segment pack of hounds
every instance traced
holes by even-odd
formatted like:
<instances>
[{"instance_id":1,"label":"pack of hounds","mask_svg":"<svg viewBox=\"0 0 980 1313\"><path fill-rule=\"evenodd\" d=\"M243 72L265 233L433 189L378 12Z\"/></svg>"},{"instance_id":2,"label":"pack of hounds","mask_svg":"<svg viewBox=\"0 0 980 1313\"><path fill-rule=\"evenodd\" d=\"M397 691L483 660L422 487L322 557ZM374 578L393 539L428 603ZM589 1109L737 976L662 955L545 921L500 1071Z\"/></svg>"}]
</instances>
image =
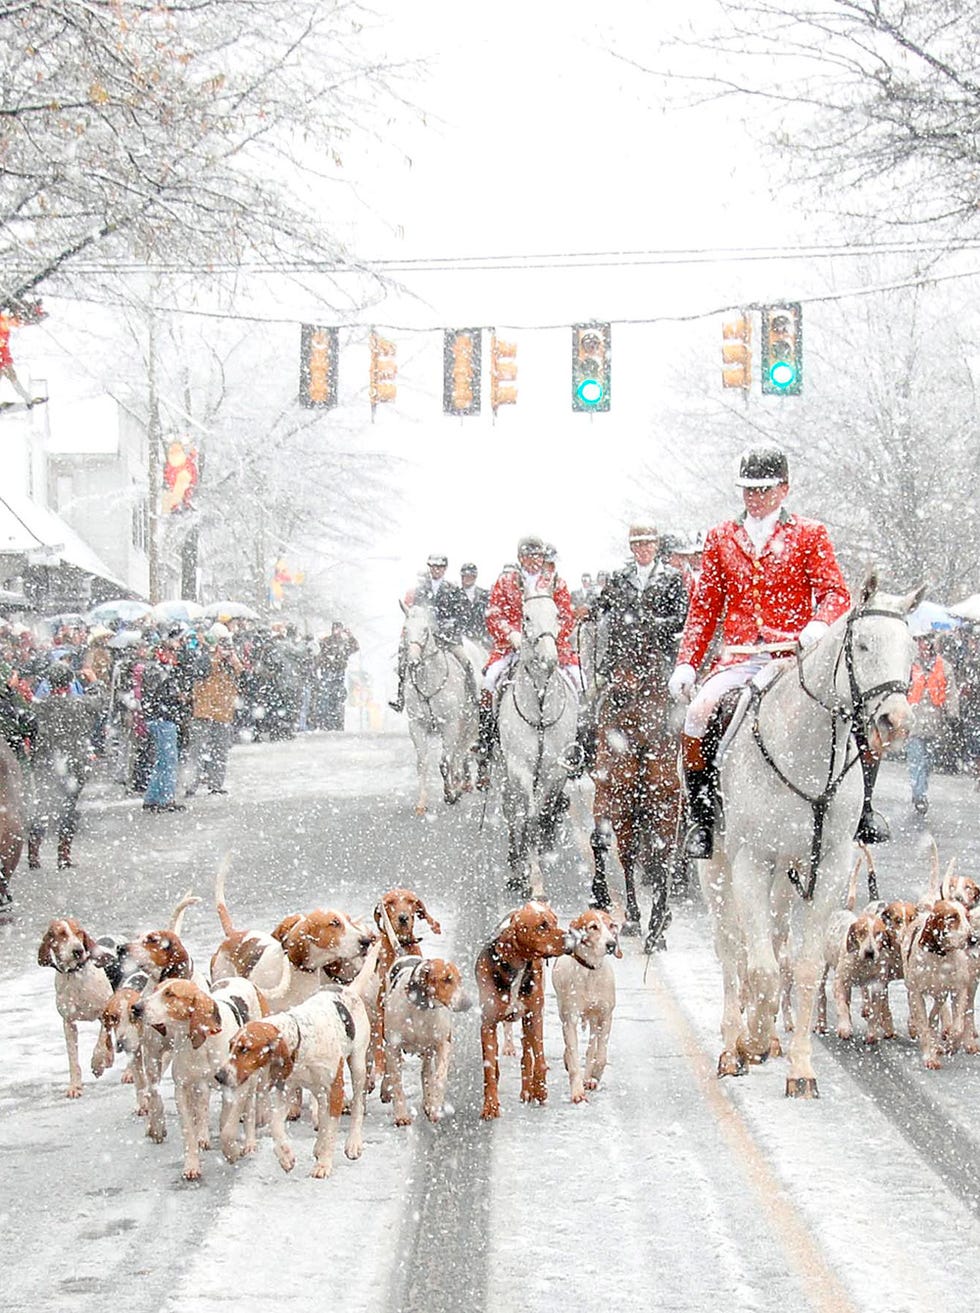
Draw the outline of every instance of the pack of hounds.
<instances>
[{"instance_id":1,"label":"pack of hounds","mask_svg":"<svg viewBox=\"0 0 980 1313\"><path fill-rule=\"evenodd\" d=\"M267 1125L280 1166L288 1173L296 1161L286 1124L301 1117L304 1092L308 1092L315 1132L313 1177L330 1176L342 1112L351 1114L344 1150L349 1160L361 1157L366 1098L377 1087L399 1127L413 1121L401 1078L405 1054L421 1058L422 1112L433 1123L443 1116L456 1016L471 1006L458 965L444 958L423 956L416 930L420 920L436 935L442 930L416 892L393 887L378 900L372 928L335 909L286 916L270 934L236 928L225 902L226 863L218 874L214 899L224 936L204 973L194 964L181 938L184 913L201 900L188 893L177 903L167 926L130 939L96 938L72 918L52 920L39 946L38 965L55 969L55 1001L63 1022L69 1065L69 1099L83 1094L76 1023L100 1022L91 1066L96 1078L112 1066L116 1053L129 1057L122 1080L135 1086L136 1106L150 1140L160 1144L168 1134L160 1083L169 1067L183 1142L183 1179L201 1178L201 1152L210 1146L211 1097L220 1092L220 1147L230 1163L257 1151L259 1127ZM620 957L617 926L606 912L588 909L564 930L550 906L533 900L506 915L479 953L476 965L484 1075L483 1119L499 1117L498 1027L504 1025L504 1053L514 1053L510 1024L521 1022L521 1100L541 1104L547 1097L544 1045L544 963L554 958L552 974L562 1026L571 1099L584 1103L603 1075L615 1001L614 957ZM579 1052L579 1030L589 1031L585 1064Z\"/></svg>"}]
</instances>

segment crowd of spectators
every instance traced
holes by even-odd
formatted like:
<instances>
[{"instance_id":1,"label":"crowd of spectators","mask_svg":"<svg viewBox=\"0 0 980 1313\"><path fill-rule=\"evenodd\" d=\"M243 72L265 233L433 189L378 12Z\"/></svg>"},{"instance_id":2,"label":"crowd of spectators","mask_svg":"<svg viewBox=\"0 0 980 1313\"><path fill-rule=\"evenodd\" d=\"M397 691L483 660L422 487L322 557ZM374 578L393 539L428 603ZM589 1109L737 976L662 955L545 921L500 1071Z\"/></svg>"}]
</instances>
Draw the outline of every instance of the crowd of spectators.
<instances>
[{"instance_id":1,"label":"crowd of spectators","mask_svg":"<svg viewBox=\"0 0 980 1313\"><path fill-rule=\"evenodd\" d=\"M305 729L343 730L347 663L359 645L339 621L320 640L301 637L292 624L263 625L233 619L141 628L95 625L0 622L0 733L25 768L31 816L29 861L38 865L41 840L49 830L58 829L58 865L68 866L78 796L95 760L103 759L108 778L143 797L143 809L153 813L185 810L184 799L203 791L223 795L229 750L235 740L286 739Z\"/></svg>"}]
</instances>

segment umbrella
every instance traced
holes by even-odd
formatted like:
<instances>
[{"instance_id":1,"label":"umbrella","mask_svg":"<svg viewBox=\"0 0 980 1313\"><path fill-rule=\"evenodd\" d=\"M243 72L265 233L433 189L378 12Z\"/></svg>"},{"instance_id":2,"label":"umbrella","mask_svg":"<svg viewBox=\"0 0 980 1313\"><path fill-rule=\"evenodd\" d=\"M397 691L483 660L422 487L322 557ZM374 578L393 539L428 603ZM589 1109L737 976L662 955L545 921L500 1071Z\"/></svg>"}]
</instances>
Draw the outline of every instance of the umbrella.
<instances>
[{"instance_id":1,"label":"umbrella","mask_svg":"<svg viewBox=\"0 0 980 1313\"><path fill-rule=\"evenodd\" d=\"M137 646L144 640L144 636L141 631L130 629L119 631L116 635L107 642L106 646L113 649L122 649Z\"/></svg>"},{"instance_id":2,"label":"umbrella","mask_svg":"<svg viewBox=\"0 0 980 1313\"><path fill-rule=\"evenodd\" d=\"M43 617L44 621L54 630L62 626L73 627L80 627L85 628L87 625L86 619L79 613L61 613L55 615Z\"/></svg>"},{"instance_id":3,"label":"umbrella","mask_svg":"<svg viewBox=\"0 0 980 1313\"><path fill-rule=\"evenodd\" d=\"M107 625L114 621L122 621L128 623L134 622L141 619L151 611L148 603L127 599L113 599L97 605L88 612L88 623Z\"/></svg>"},{"instance_id":4,"label":"umbrella","mask_svg":"<svg viewBox=\"0 0 980 1313\"><path fill-rule=\"evenodd\" d=\"M156 604L148 614L155 622L164 623L178 622L187 624L201 618L204 614L204 608L194 601L183 599L174 599Z\"/></svg>"},{"instance_id":5,"label":"umbrella","mask_svg":"<svg viewBox=\"0 0 980 1313\"><path fill-rule=\"evenodd\" d=\"M261 618L258 612L244 603L233 601L218 601L206 605L203 609L203 615L225 622L229 619L239 619L257 620Z\"/></svg>"},{"instance_id":6,"label":"umbrella","mask_svg":"<svg viewBox=\"0 0 980 1313\"><path fill-rule=\"evenodd\" d=\"M969 621L980 622L980 593L975 593L949 608L951 615Z\"/></svg>"},{"instance_id":7,"label":"umbrella","mask_svg":"<svg viewBox=\"0 0 980 1313\"><path fill-rule=\"evenodd\" d=\"M913 636L920 637L936 630L946 630L958 627L961 621L950 613L946 607L930 601L922 601L908 616L909 629Z\"/></svg>"}]
</instances>

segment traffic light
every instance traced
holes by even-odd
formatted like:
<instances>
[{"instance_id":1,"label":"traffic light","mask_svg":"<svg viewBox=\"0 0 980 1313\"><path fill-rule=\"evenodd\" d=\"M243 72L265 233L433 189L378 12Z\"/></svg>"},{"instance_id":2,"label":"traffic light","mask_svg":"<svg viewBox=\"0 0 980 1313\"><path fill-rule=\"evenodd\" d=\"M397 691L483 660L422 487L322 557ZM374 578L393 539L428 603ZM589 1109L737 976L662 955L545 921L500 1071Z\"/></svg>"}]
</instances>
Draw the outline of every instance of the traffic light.
<instances>
[{"instance_id":1,"label":"traffic light","mask_svg":"<svg viewBox=\"0 0 980 1313\"><path fill-rule=\"evenodd\" d=\"M724 322L722 327L723 339L722 351L723 367L722 374L723 388L740 388L747 392L751 386L751 322L746 311L742 312L738 319Z\"/></svg>"},{"instance_id":2,"label":"traffic light","mask_svg":"<svg viewBox=\"0 0 980 1313\"><path fill-rule=\"evenodd\" d=\"M491 365L490 369L491 405L494 415L500 405L517 404L517 386L508 386L516 383L517 373L517 344L500 340L494 331L491 335Z\"/></svg>"},{"instance_id":3,"label":"traffic light","mask_svg":"<svg viewBox=\"0 0 980 1313\"><path fill-rule=\"evenodd\" d=\"M474 329L446 330L444 340L444 394L443 407L445 413L460 416L480 414L481 351L482 329Z\"/></svg>"},{"instance_id":4,"label":"traffic light","mask_svg":"<svg viewBox=\"0 0 980 1313\"><path fill-rule=\"evenodd\" d=\"M339 338L338 328L303 324L301 335L300 404L309 408L331 408L337 405Z\"/></svg>"},{"instance_id":5,"label":"traffic light","mask_svg":"<svg viewBox=\"0 0 980 1313\"><path fill-rule=\"evenodd\" d=\"M372 329L370 338L369 400L373 411L377 404L392 402L396 399L397 390L396 381L398 369L396 358L396 347L394 343L380 336Z\"/></svg>"},{"instance_id":6,"label":"traffic light","mask_svg":"<svg viewBox=\"0 0 980 1313\"><path fill-rule=\"evenodd\" d=\"M611 343L611 324L592 323L572 326L572 410L579 412L608 412L610 407Z\"/></svg>"},{"instance_id":7,"label":"traffic light","mask_svg":"<svg viewBox=\"0 0 980 1313\"><path fill-rule=\"evenodd\" d=\"M761 308L761 391L768 395L799 395L802 387L802 309L800 303L785 303Z\"/></svg>"}]
</instances>

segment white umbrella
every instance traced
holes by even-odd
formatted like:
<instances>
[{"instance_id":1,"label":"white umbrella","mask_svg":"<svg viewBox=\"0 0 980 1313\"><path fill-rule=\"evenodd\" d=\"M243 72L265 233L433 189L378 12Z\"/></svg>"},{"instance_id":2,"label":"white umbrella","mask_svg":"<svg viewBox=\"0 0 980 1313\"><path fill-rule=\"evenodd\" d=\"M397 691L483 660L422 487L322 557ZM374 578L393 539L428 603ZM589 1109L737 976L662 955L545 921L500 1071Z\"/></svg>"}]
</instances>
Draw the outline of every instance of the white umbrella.
<instances>
[{"instance_id":1,"label":"white umbrella","mask_svg":"<svg viewBox=\"0 0 980 1313\"><path fill-rule=\"evenodd\" d=\"M87 620L89 624L109 624L114 621L122 621L126 623L131 623L141 619L150 613L150 604L130 599L114 599L98 604L87 613Z\"/></svg>"},{"instance_id":2,"label":"white umbrella","mask_svg":"<svg viewBox=\"0 0 980 1313\"><path fill-rule=\"evenodd\" d=\"M920 637L937 630L955 629L961 623L960 619L952 615L946 607L930 601L922 601L908 616L909 629L914 637Z\"/></svg>"},{"instance_id":3,"label":"white umbrella","mask_svg":"<svg viewBox=\"0 0 980 1313\"><path fill-rule=\"evenodd\" d=\"M123 649L139 645L145 639L142 631L129 629L120 631L107 641L106 647L113 649Z\"/></svg>"},{"instance_id":4,"label":"white umbrella","mask_svg":"<svg viewBox=\"0 0 980 1313\"><path fill-rule=\"evenodd\" d=\"M155 605L149 613L153 621L165 623L170 622L190 623L203 617L205 613L201 605L193 601L185 599L176 599L161 602Z\"/></svg>"},{"instance_id":5,"label":"white umbrella","mask_svg":"<svg viewBox=\"0 0 980 1313\"><path fill-rule=\"evenodd\" d=\"M952 615L968 621L980 621L980 593L975 593L949 608Z\"/></svg>"},{"instance_id":6,"label":"white umbrella","mask_svg":"<svg viewBox=\"0 0 980 1313\"><path fill-rule=\"evenodd\" d=\"M203 609L203 615L223 621L230 619L240 619L257 620L261 618L258 612L244 603L233 601L218 601L206 605Z\"/></svg>"}]
</instances>

